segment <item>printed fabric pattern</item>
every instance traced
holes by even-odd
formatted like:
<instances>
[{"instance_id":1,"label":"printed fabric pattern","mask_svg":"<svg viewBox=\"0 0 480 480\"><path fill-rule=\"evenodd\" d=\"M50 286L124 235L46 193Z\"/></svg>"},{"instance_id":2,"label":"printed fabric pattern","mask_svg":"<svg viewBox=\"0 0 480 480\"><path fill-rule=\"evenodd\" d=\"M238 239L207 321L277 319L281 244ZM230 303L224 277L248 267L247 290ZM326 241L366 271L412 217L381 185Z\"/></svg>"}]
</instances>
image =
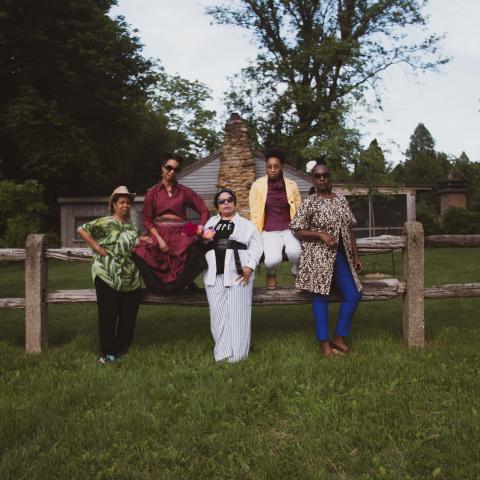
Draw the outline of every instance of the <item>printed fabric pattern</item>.
<instances>
[{"instance_id":1,"label":"printed fabric pattern","mask_svg":"<svg viewBox=\"0 0 480 480\"><path fill-rule=\"evenodd\" d=\"M298 230L308 230L327 233L333 236L338 242L342 239L345 248L345 252L358 292L363 289L354 267L350 234L350 229L356 224L356 220L344 195L336 193L332 199L325 199L315 193L303 201L290 224L290 229L294 232ZM323 295L328 295L330 291L336 255L336 250L329 249L321 240L316 241L302 241L302 249L298 264L298 271L295 284L296 288Z\"/></svg>"},{"instance_id":2,"label":"printed fabric pattern","mask_svg":"<svg viewBox=\"0 0 480 480\"><path fill-rule=\"evenodd\" d=\"M90 233L97 243L105 249L108 255L104 257L93 251L92 275L93 281L97 276L100 278L112 288L118 291L131 291L141 287L141 283L140 276L137 268L133 260L132 253L139 236L139 230L135 225L118 221L111 217L102 217L82 225L81 228Z\"/></svg>"}]
</instances>

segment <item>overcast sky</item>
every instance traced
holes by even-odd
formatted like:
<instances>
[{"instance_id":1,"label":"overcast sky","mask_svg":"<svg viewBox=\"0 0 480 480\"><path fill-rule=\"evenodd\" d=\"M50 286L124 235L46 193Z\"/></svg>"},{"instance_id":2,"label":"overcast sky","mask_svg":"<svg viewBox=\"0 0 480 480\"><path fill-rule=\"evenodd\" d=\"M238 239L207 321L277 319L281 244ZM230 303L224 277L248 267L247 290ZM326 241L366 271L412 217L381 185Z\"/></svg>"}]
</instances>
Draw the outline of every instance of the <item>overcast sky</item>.
<instances>
[{"instance_id":1,"label":"overcast sky","mask_svg":"<svg viewBox=\"0 0 480 480\"><path fill-rule=\"evenodd\" d=\"M375 137L387 152L387 158L395 164L402 159L414 129L419 122L424 123L436 141L436 149L457 157L464 150L471 160L480 161L480 30L480 0L431 0L427 12L430 16L431 30L437 33L446 33L443 52L453 59L437 73L428 73L414 78L397 69L386 74L383 83L383 112L364 115L368 121L361 128L365 146ZM138 29L138 35L144 45L144 56L160 59L168 74L177 73L190 80L198 79L210 88L215 99L212 108L222 112L221 98L228 85L227 77L239 71L250 59L254 59L257 51L245 32L237 28L211 25L211 19L204 14L205 6L216 2L209 0L118 0L118 6L112 10L112 15L123 15L131 26Z\"/></svg>"}]
</instances>

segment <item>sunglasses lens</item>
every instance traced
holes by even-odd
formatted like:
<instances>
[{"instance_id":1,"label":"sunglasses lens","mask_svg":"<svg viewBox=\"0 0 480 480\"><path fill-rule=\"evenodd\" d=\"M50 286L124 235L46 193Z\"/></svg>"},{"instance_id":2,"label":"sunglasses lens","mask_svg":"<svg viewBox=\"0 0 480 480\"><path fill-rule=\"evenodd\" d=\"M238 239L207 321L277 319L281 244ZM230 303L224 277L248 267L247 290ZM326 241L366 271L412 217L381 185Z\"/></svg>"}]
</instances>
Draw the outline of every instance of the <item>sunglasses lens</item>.
<instances>
[{"instance_id":1,"label":"sunglasses lens","mask_svg":"<svg viewBox=\"0 0 480 480\"><path fill-rule=\"evenodd\" d=\"M330 177L330 173L326 172L328 173L319 173L312 175L315 176L313 177L317 179L324 178L328 178Z\"/></svg>"},{"instance_id":2,"label":"sunglasses lens","mask_svg":"<svg viewBox=\"0 0 480 480\"><path fill-rule=\"evenodd\" d=\"M227 203L231 203L233 202L233 198L231 196L230 198L224 199L218 201L218 204L222 205Z\"/></svg>"},{"instance_id":3,"label":"sunglasses lens","mask_svg":"<svg viewBox=\"0 0 480 480\"><path fill-rule=\"evenodd\" d=\"M164 167L168 172L175 171L173 172L178 173L180 170L180 168L171 166L172 165L167 165Z\"/></svg>"}]
</instances>

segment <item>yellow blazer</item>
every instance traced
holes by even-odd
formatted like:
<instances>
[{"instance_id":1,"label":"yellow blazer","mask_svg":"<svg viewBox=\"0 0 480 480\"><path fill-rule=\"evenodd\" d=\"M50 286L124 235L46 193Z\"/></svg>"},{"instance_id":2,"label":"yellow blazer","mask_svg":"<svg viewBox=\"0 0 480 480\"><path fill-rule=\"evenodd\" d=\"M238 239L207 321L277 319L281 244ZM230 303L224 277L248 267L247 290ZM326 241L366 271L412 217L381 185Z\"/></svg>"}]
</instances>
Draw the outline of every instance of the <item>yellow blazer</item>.
<instances>
[{"instance_id":1,"label":"yellow blazer","mask_svg":"<svg viewBox=\"0 0 480 480\"><path fill-rule=\"evenodd\" d=\"M253 183L249 193L250 221L254 223L259 231L262 232L264 227L265 219L265 207L268 190L268 177L267 175L258 179ZM290 219L292 219L301 202L301 196L297 184L293 181L284 176L284 180L286 188L287 199L290 206Z\"/></svg>"}]
</instances>

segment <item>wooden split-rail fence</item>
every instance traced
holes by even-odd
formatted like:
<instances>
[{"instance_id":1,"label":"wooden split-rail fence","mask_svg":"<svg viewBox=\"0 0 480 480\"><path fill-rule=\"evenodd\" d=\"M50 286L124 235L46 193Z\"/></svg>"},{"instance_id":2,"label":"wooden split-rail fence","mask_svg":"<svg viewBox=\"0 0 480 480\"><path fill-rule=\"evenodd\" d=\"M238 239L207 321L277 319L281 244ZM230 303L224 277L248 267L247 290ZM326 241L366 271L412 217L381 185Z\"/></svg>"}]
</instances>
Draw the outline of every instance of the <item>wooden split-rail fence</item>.
<instances>
[{"instance_id":1,"label":"wooden split-rail fence","mask_svg":"<svg viewBox=\"0 0 480 480\"><path fill-rule=\"evenodd\" d=\"M424 238L422 223L417 222L407 222L404 226L404 236L391 236L387 235L371 238L357 239L360 254L382 253L403 250L403 276L401 280L393 279L364 280L362 301L385 300L403 297L403 336L408 346L422 347L425 343L424 328L424 298L437 298L480 297L480 283L444 285L424 288L424 245L435 247L458 246L480 247L480 235L438 235ZM0 298L0 308L25 308L26 352L40 352L47 342L48 306L52 304L87 304L96 302L95 289L48 291L48 259L56 259L66 261L91 261L92 253L90 249L76 248L47 249L45 234L35 234L28 236L25 249L0 249L0 261L25 261L25 298ZM274 290L263 288L254 288L253 305L289 305L310 303L311 297L308 293L289 288L278 288ZM166 295L155 295L145 292L141 300L142 304L193 306L207 306L207 300L204 291L195 292L184 291ZM332 301L339 301L339 295L335 293L331 294Z\"/></svg>"}]
</instances>

